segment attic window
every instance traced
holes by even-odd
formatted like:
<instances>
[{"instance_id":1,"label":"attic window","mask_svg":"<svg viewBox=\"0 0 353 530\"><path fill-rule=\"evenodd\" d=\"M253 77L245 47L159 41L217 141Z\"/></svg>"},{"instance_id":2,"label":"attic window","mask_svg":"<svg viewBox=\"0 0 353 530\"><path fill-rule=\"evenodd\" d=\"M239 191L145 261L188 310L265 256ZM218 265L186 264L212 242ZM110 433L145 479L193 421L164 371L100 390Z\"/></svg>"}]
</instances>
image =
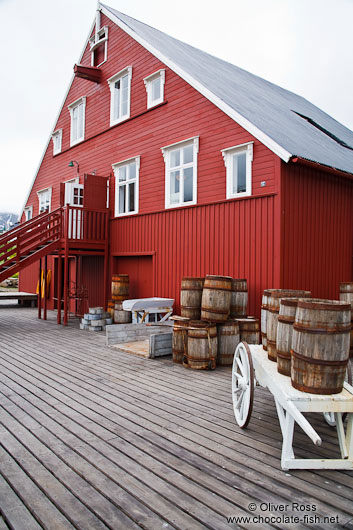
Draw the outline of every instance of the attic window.
<instances>
[{"instance_id":1,"label":"attic window","mask_svg":"<svg viewBox=\"0 0 353 530\"><path fill-rule=\"evenodd\" d=\"M90 45L91 53L91 66L95 66L95 67L99 66L104 63L107 59L107 50L108 32L108 28L109 27L105 26L92 36L89 41Z\"/></svg>"},{"instance_id":2,"label":"attic window","mask_svg":"<svg viewBox=\"0 0 353 530\"><path fill-rule=\"evenodd\" d=\"M62 129L58 129L52 134L53 148L53 156L60 153L62 149Z\"/></svg>"},{"instance_id":3,"label":"attic window","mask_svg":"<svg viewBox=\"0 0 353 530\"><path fill-rule=\"evenodd\" d=\"M164 98L165 71L166 70L162 69L144 78L144 81L147 93L147 108L150 108L158 104L163 102Z\"/></svg>"},{"instance_id":4,"label":"attic window","mask_svg":"<svg viewBox=\"0 0 353 530\"><path fill-rule=\"evenodd\" d=\"M320 125L310 118L295 111L292 111L296 114L307 121L309 123L338 143L340 145L348 149L353 150L353 147L349 145L345 142L329 131Z\"/></svg>"}]
</instances>

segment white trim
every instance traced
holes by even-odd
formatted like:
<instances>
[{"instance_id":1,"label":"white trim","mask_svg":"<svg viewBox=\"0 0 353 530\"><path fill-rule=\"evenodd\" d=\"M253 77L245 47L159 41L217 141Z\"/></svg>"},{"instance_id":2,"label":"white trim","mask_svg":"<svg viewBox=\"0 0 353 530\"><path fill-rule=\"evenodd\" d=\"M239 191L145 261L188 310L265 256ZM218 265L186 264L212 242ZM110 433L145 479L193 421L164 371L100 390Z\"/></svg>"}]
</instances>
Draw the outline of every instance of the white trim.
<instances>
[{"instance_id":1,"label":"white trim","mask_svg":"<svg viewBox=\"0 0 353 530\"><path fill-rule=\"evenodd\" d=\"M95 66L94 63L94 52L97 48L103 44L104 44L104 60L95 67L99 67L100 66L107 61L107 54L108 32L108 26L104 26L104 27L97 30L97 20L96 22L96 29L94 34L89 40L90 49L91 53L91 66ZM100 38L100 34L104 32L105 33L105 37L104 38Z\"/></svg>"},{"instance_id":2,"label":"white trim","mask_svg":"<svg viewBox=\"0 0 353 530\"><path fill-rule=\"evenodd\" d=\"M51 138L52 136L53 146L53 156L57 155L57 154L61 153L62 149L62 129L58 129L52 133ZM56 150L55 148L55 142L56 138L59 138L59 145Z\"/></svg>"},{"instance_id":3,"label":"white trim","mask_svg":"<svg viewBox=\"0 0 353 530\"><path fill-rule=\"evenodd\" d=\"M107 82L109 86L111 94L110 101L110 127L116 124L126 120L130 118L131 89L132 70L132 66L128 66L123 69L108 79ZM128 76L128 96L127 113L119 118L114 118L114 111L115 91L114 93L115 83L120 79L126 75Z\"/></svg>"},{"instance_id":4,"label":"white trim","mask_svg":"<svg viewBox=\"0 0 353 530\"><path fill-rule=\"evenodd\" d=\"M253 142L248 142L231 147L221 150L221 151L226 169L226 199L236 198L239 197L250 196L252 192L252 172L253 150ZM246 192L234 193L233 190L233 164L234 160L233 155L241 153L246 153Z\"/></svg>"},{"instance_id":5,"label":"white trim","mask_svg":"<svg viewBox=\"0 0 353 530\"><path fill-rule=\"evenodd\" d=\"M153 46L147 42L141 37L134 32L131 28L102 5L101 11L111 20L157 58L176 73L194 88L224 112L283 160L287 163L293 154L290 153L252 123L228 105L217 96L186 72Z\"/></svg>"},{"instance_id":6,"label":"white trim","mask_svg":"<svg viewBox=\"0 0 353 530\"><path fill-rule=\"evenodd\" d=\"M85 96L80 97L80 98L68 105L68 109L70 113L71 120L70 127L70 147L71 147L81 142L85 139L85 124L86 102L86 96ZM82 124L82 136L77 138L74 141L73 136L73 110L81 105L83 105Z\"/></svg>"},{"instance_id":7,"label":"white trim","mask_svg":"<svg viewBox=\"0 0 353 530\"><path fill-rule=\"evenodd\" d=\"M23 211L25 216L25 221L31 220L33 217L33 205L32 205L25 207ZM30 217L28 220L27 217L26 212L30 212Z\"/></svg>"},{"instance_id":8,"label":"white trim","mask_svg":"<svg viewBox=\"0 0 353 530\"><path fill-rule=\"evenodd\" d=\"M137 214L139 211L139 180L140 162L141 156L137 156L112 164L112 168L114 172L115 182L115 192L114 217L122 217ZM119 196L118 187L119 189L118 180L118 172L119 168L123 166L127 166L135 162L136 168L136 179L134 180L135 184L135 210L130 212L119 213Z\"/></svg>"},{"instance_id":9,"label":"white trim","mask_svg":"<svg viewBox=\"0 0 353 530\"><path fill-rule=\"evenodd\" d=\"M51 209L52 190L52 187L48 187L37 191L38 201L39 202L38 207L38 212L41 213L40 202L40 195L45 192L49 192L49 208L48 210L50 213Z\"/></svg>"},{"instance_id":10,"label":"white trim","mask_svg":"<svg viewBox=\"0 0 353 530\"><path fill-rule=\"evenodd\" d=\"M146 88L147 96L147 109L151 108L163 102L164 100L164 96L165 74L165 69L161 69L144 78L144 83ZM152 82L158 78L160 79L160 97L154 101L152 98Z\"/></svg>"},{"instance_id":11,"label":"white trim","mask_svg":"<svg viewBox=\"0 0 353 530\"><path fill-rule=\"evenodd\" d=\"M25 205L26 205L32 191L35 182L47 151L51 140L51 133L44 148L38 165L33 177L29 190L21 208L20 216L21 218ZM53 124L50 130L52 131L56 125L64 108L65 103L67 98L73 82L75 78L75 74L72 74L71 79L69 83L58 112L55 119ZM84 54L91 35L95 25L95 19L92 23L80 55L79 58L78 63L80 63L82 59Z\"/></svg>"},{"instance_id":12,"label":"white trim","mask_svg":"<svg viewBox=\"0 0 353 530\"><path fill-rule=\"evenodd\" d=\"M198 163L199 141L199 135L191 138L171 144L161 148L165 164L165 208L168 209L178 207L182 207L197 204L197 177ZM193 201L182 201L176 204L170 202L170 172L174 170L170 166L170 153L175 150L187 145L193 145L193 162L186 165L193 168ZM182 197L183 185L183 180L180 190L180 197ZM180 168L184 169L184 164Z\"/></svg>"}]
</instances>

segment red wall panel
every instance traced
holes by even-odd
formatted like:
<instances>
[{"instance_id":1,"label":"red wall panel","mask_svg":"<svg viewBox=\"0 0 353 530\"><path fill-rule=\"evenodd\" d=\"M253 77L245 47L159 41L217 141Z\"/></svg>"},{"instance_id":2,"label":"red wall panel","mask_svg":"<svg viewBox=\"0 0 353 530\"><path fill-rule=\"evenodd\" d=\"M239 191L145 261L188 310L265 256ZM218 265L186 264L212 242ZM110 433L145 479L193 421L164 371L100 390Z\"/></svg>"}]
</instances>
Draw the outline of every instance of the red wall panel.
<instances>
[{"instance_id":1,"label":"red wall panel","mask_svg":"<svg viewBox=\"0 0 353 530\"><path fill-rule=\"evenodd\" d=\"M281 286L289 288L303 288L311 290L314 296L335 299L339 298L339 282L352 281L353 231L353 180L334 176L326 173L297 164L291 164L287 165L283 163L281 191L282 195L282 231Z\"/></svg>"},{"instance_id":2,"label":"red wall panel","mask_svg":"<svg viewBox=\"0 0 353 530\"><path fill-rule=\"evenodd\" d=\"M180 284L183 276L204 276L208 274L219 274L248 279L249 297L248 313L259 317L262 289L279 286L279 279L274 276L274 249L280 242L274 239L273 220L276 213L277 196L271 195L265 197L231 201L207 205L197 206L128 217L112 221L111 234L111 255L132 255L136 253L154 253L154 296L175 297L177 310L180 303Z\"/></svg>"}]
</instances>

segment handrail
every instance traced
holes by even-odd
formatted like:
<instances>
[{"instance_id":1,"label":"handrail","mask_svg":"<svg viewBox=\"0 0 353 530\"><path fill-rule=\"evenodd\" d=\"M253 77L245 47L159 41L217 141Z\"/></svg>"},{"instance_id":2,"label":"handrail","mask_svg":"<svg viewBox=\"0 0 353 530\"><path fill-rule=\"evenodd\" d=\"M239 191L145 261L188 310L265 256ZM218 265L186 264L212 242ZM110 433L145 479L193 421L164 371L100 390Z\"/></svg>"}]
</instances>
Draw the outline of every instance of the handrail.
<instances>
[{"instance_id":1,"label":"handrail","mask_svg":"<svg viewBox=\"0 0 353 530\"><path fill-rule=\"evenodd\" d=\"M17 226L12 229L5 232L0 236L0 246L3 240L8 240L10 235L12 236L11 239L16 237L20 233L26 231L32 227L38 224L38 222L45 218L47 216L55 213L60 211L63 207L59 207L51 212L45 211L39 214L35 217Z\"/></svg>"}]
</instances>

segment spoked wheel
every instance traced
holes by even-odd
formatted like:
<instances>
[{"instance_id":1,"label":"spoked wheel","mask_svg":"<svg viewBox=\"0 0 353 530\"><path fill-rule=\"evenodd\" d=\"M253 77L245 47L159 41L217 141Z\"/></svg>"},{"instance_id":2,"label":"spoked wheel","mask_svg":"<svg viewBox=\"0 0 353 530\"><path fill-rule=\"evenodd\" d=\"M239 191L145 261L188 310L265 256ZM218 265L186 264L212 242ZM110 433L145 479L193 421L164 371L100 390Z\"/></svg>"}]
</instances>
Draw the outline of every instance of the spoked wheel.
<instances>
[{"instance_id":1,"label":"spoked wheel","mask_svg":"<svg viewBox=\"0 0 353 530\"><path fill-rule=\"evenodd\" d=\"M335 416L334 418L334 413L330 412L324 412L323 414L326 421L329 426L334 427L336 426ZM349 359L347 366L345 381L352 385L352 365L350 360ZM342 421L344 422L346 418L347 414L348 413L343 413L342 416Z\"/></svg>"},{"instance_id":2,"label":"spoked wheel","mask_svg":"<svg viewBox=\"0 0 353 530\"><path fill-rule=\"evenodd\" d=\"M242 342L237 346L234 357L232 372L232 393L234 414L237 424L242 428L246 428L250 420L253 406L254 390L254 372L250 348L246 342Z\"/></svg>"}]
</instances>

